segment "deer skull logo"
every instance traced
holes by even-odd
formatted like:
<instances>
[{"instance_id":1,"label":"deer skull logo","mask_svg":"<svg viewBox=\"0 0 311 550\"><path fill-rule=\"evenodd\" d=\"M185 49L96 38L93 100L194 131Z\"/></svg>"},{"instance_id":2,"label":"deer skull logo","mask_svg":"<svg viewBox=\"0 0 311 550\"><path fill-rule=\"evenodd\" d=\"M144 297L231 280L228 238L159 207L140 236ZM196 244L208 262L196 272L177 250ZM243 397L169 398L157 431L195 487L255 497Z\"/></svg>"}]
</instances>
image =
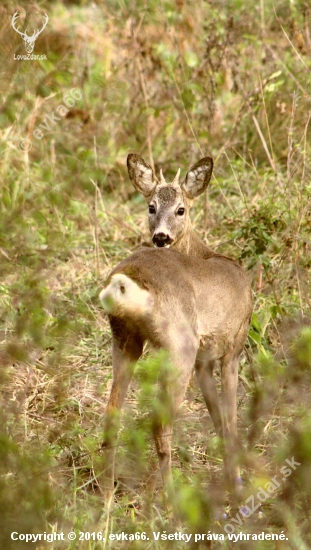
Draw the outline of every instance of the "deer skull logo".
<instances>
[{"instance_id":1,"label":"deer skull logo","mask_svg":"<svg viewBox=\"0 0 311 550\"><path fill-rule=\"evenodd\" d=\"M20 34L25 43L26 53L30 54L34 51L35 42L40 33L43 31L46 26L48 22L49 18L47 14L44 15L44 21L41 29L33 32L34 33L30 36L27 35L27 30L26 28L25 32L21 32L17 26L16 28L16 20L17 20L19 16L19 12L17 11L13 14L12 21L12 26L15 31L19 34Z\"/></svg>"}]
</instances>

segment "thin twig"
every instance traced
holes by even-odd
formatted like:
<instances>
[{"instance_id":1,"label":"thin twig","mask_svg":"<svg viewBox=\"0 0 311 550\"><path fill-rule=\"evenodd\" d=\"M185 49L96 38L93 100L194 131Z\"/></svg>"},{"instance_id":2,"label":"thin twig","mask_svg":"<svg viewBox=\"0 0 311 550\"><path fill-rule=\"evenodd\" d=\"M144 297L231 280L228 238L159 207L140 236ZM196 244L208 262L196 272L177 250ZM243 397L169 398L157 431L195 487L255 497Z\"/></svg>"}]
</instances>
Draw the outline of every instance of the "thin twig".
<instances>
[{"instance_id":1,"label":"thin twig","mask_svg":"<svg viewBox=\"0 0 311 550\"><path fill-rule=\"evenodd\" d=\"M256 128L260 138L265 151L268 158L270 164L274 172L275 174L276 172L276 170L274 162L272 158L265 139L261 131L260 126L256 117L252 112L252 118L254 122Z\"/></svg>"},{"instance_id":2,"label":"thin twig","mask_svg":"<svg viewBox=\"0 0 311 550\"><path fill-rule=\"evenodd\" d=\"M228 156L225 150L224 152L225 157L226 155L227 160L229 163L236 182L239 190L244 202L246 208L249 214L249 208L246 199L239 182L236 174L233 167L229 157Z\"/></svg>"},{"instance_id":3,"label":"thin twig","mask_svg":"<svg viewBox=\"0 0 311 550\"><path fill-rule=\"evenodd\" d=\"M299 53L296 49L294 45L290 39L283 26L282 25L278 16L275 9L275 6L273 6L274 12L277 20L286 38L296 54L298 58L307 70L309 73L310 71L310 70Z\"/></svg>"},{"instance_id":4,"label":"thin twig","mask_svg":"<svg viewBox=\"0 0 311 550\"><path fill-rule=\"evenodd\" d=\"M146 84L145 80L144 73L140 58L141 53L137 39L137 36L140 30L144 17L142 14L140 21L136 30L133 34L134 47L137 53L136 58L137 65L140 79L143 96L145 104L147 120L147 141L148 149L150 164L154 172L154 162L152 150L151 127L151 117L149 109L149 103Z\"/></svg>"},{"instance_id":5,"label":"thin twig","mask_svg":"<svg viewBox=\"0 0 311 550\"><path fill-rule=\"evenodd\" d=\"M306 156L307 142L307 133L309 124L311 117L311 111L309 111L307 122L304 131L303 138L302 138L304 142L303 151L303 160L302 179L301 177L303 183L304 182L305 176Z\"/></svg>"},{"instance_id":6,"label":"thin twig","mask_svg":"<svg viewBox=\"0 0 311 550\"><path fill-rule=\"evenodd\" d=\"M189 127L197 145L201 155L203 156L204 154L197 137L192 124L191 122L186 108L182 97L181 91L178 84L174 74L175 73L171 72L171 75L174 81L177 90L179 95L180 100L182 104Z\"/></svg>"},{"instance_id":7,"label":"thin twig","mask_svg":"<svg viewBox=\"0 0 311 550\"><path fill-rule=\"evenodd\" d=\"M290 124L288 134L288 144L287 165L287 178L289 182L291 176L290 169L291 161L294 155L294 153L292 153L293 149L293 141L294 121L296 109L297 99L296 93L294 93L293 96L292 106L292 110L290 120Z\"/></svg>"},{"instance_id":8,"label":"thin twig","mask_svg":"<svg viewBox=\"0 0 311 550\"><path fill-rule=\"evenodd\" d=\"M295 84L301 91L305 97L310 97L307 91L302 87L300 83L286 65L276 54L272 48L267 44L266 43L266 48L268 49L274 60L277 63L286 71Z\"/></svg>"},{"instance_id":9,"label":"thin twig","mask_svg":"<svg viewBox=\"0 0 311 550\"><path fill-rule=\"evenodd\" d=\"M265 115L266 123L268 134L270 147L271 153L272 158L274 167L275 167L275 162L274 158L272 141L271 136L269 123L268 118L265 101L262 82L260 75L259 74L259 79L261 92L264 109Z\"/></svg>"}]
</instances>

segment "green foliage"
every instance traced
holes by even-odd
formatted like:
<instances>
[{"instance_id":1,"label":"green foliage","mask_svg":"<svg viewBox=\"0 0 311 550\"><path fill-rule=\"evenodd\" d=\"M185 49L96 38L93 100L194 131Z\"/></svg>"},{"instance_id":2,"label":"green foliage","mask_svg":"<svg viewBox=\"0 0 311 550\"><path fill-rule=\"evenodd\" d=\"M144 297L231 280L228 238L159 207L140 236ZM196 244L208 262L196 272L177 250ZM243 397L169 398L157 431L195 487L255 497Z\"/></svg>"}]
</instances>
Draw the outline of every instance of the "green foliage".
<instances>
[{"instance_id":1,"label":"green foliage","mask_svg":"<svg viewBox=\"0 0 311 550\"><path fill-rule=\"evenodd\" d=\"M48 449L38 449L36 444L32 446L25 444L22 449L14 439L3 428L9 425L8 420L2 413L1 418L0 449L0 503L1 525L0 543L3 548L11 549L16 547L16 542L11 539L11 532L33 533L44 532L47 521L55 521L57 512L56 501L56 493L52 492L49 482L48 475L52 465Z\"/></svg>"}]
</instances>

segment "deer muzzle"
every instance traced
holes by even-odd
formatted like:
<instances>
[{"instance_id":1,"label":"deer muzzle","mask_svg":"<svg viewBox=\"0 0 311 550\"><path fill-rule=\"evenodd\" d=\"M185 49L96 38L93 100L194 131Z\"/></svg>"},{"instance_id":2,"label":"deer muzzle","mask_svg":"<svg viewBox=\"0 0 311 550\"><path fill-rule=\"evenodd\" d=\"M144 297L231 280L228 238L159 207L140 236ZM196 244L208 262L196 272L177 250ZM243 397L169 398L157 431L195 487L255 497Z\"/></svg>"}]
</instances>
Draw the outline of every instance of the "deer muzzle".
<instances>
[{"instance_id":1,"label":"deer muzzle","mask_svg":"<svg viewBox=\"0 0 311 550\"><path fill-rule=\"evenodd\" d=\"M152 238L153 244L157 247L168 247L172 244L173 240L169 235L162 232L158 232L160 233L155 233Z\"/></svg>"}]
</instances>

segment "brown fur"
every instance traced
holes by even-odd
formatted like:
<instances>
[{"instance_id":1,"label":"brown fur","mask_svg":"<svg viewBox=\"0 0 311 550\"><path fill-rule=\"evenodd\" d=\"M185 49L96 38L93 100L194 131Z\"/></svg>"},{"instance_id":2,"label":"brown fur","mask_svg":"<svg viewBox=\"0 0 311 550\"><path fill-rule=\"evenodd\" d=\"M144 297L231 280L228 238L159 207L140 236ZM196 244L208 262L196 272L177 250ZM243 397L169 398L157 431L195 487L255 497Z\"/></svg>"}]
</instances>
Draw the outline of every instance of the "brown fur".
<instances>
[{"instance_id":1,"label":"brown fur","mask_svg":"<svg viewBox=\"0 0 311 550\"><path fill-rule=\"evenodd\" d=\"M110 493L113 488L113 477L114 447L118 428L117 413L121 409L132 374L134 365L141 355L144 342L148 341L156 348L166 348L177 374L175 382L165 389L171 405L172 417L169 425L157 424L154 429L155 441L164 483L170 476L171 449L170 444L173 419L182 401L194 365L206 405L211 415L218 435L227 441L226 471L231 478L238 475L229 456L234 450L237 437L236 406L236 391L238 371L238 360L244 345L248 330L252 311L252 296L246 275L238 265L222 257L214 257L208 260L182 254L172 249L157 249L143 248L121 262L111 273L103 291L116 295L116 283L118 274L124 274L140 288L150 293L152 308L138 314L135 309L125 312L116 305L109 316L113 339L113 383L106 414L105 465L102 481L104 489ZM213 376L213 370L216 363L220 363L222 384L222 409L220 406ZM121 300L127 300L127 293L132 291L122 284Z\"/></svg>"}]
</instances>

